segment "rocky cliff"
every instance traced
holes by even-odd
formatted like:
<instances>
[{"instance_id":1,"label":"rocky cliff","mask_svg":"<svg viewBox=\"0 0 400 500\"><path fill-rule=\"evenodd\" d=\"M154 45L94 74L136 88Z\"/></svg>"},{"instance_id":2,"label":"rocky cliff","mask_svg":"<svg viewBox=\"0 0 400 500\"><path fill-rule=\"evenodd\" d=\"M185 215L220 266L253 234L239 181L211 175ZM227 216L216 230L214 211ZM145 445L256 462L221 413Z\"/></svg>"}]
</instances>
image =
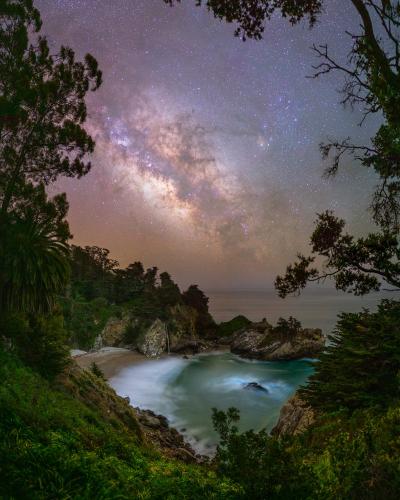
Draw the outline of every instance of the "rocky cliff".
<instances>
[{"instance_id":1,"label":"rocky cliff","mask_svg":"<svg viewBox=\"0 0 400 500\"><path fill-rule=\"evenodd\" d=\"M137 349L143 354L148 357L157 357L161 355L166 349L167 345L167 331L165 323L158 319L156 319L143 333L137 344Z\"/></svg>"},{"instance_id":2,"label":"rocky cliff","mask_svg":"<svg viewBox=\"0 0 400 500\"><path fill-rule=\"evenodd\" d=\"M276 426L272 429L271 434L279 436L286 434L293 435L303 432L315 421L315 414L311 407L306 404L297 393L289 399L281 409L279 418Z\"/></svg>"},{"instance_id":3,"label":"rocky cliff","mask_svg":"<svg viewBox=\"0 0 400 500\"><path fill-rule=\"evenodd\" d=\"M294 333L287 334L280 332L266 321L258 323L253 323L239 332L232 336L231 345L231 352L250 358L266 360L289 360L315 356L323 350L325 343L325 338L320 329L300 329Z\"/></svg>"},{"instance_id":4,"label":"rocky cliff","mask_svg":"<svg viewBox=\"0 0 400 500\"><path fill-rule=\"evenodd\" d=\"M167 310L163 320L156 318L152 320L132 316L127 313L121 318L112 317L107 322L103 330L94 343L93 349L97 350L103 347L129 347L135 349L149 357L158 357L164 352L195 353L208 348L208 343L200 339L196 326L198 314L194 308L180 303Z\"/></svg>"}]
</instances>

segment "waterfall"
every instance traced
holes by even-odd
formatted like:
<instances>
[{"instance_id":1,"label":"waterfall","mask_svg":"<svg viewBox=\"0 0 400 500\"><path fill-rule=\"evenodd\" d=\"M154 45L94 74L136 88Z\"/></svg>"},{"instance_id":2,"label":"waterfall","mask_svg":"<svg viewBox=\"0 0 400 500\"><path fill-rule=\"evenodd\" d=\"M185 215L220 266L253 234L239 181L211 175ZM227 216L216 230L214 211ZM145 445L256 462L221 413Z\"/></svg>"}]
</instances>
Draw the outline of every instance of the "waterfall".
<instances>
[{"instance_id":1,"label":"waterfall","mask_svg":"<svg viewBox=\"0 0 400 500\"><path fill-rule=\"evenodd\" d=\"M166 336L167 344L167 351L169 355L170 353L170 341L169 336L168 327L169 326L165 325Z\"/></svg>"}]
</instances>

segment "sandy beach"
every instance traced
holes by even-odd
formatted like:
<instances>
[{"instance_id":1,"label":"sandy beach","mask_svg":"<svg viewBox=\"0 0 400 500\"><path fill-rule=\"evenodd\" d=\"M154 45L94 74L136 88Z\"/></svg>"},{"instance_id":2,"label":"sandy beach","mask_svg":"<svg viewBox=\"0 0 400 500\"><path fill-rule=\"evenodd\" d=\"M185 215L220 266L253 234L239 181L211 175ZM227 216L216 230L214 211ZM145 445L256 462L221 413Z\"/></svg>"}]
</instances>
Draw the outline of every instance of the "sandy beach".
<instances>
[{"instance_id":1,"label":"sandy beach","mask_svg":"<svg viewBox=\"0 0 400 500\"><path fill-rule=\"evenodd\" d=\"M74 359L81 368L89 368L94 361L102 371L107 379L109 379L116 375L120 370L127 366L131 366L132 364L145 363L152 360L137 352L122 348L108 348L104 348L98 351L83 354L75 356L73 356Z\"/></svg>"}]
</instances>

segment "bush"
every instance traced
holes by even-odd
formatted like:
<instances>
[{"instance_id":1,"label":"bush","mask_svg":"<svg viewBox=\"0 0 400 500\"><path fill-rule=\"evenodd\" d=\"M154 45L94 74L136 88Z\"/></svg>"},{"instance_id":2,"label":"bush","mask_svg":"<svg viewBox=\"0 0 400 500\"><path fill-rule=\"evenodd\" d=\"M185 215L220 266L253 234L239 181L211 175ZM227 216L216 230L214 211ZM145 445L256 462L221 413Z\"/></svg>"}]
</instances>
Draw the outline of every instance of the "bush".
<instances>
[{"instance_id":1,"label":"bush","mask_svg":"<svg viewBox=\"0 0 400 500\"><path fill-rule=\"evenodd\" d=\"M306 478L302 473L302 469L296 461L296 453L287 446L287 442L283 439L277 439L269 436L265 430L255 434L253 430L240 434L235 424L239 419L239 411L231 407L226 413L213 409L213 426L220 436L220 443L217 449L216 461L219 473L239 483L245 493L244 498L259 499L273 498L288 499L294 499L307 498L311 491L311 485L307 483Z\"/></svg>"},{"instance_id":2,"label":"bush","mask_svg":"<svg viewBox=\"0 0 400 500\"><path fill-rule=\"evenodd\" d=\"M63 317L59 314L49 315L50 316L38 315L9 314L2 317L0 329L3 336L10 339L13 347L22 361L45 377L50 378L54 377L63 370L70 360L67 344L67 333L64 327Z\"/></svg>"},{"instance_id":3,"label":"bush","mask_svg":"<svg viewBox=\"0 0 400 500\"><path fill-rule=\"evenodd\" d=\"M70 299L63 299L63 308L65 319L66 328L68 332L69 341L73 346L81 349L88 350L92 348L96 338L101 332L105 326L109 318L113 316L121 316L121 308L117 306L109 304L105 298L98 297L90 301Z\"/></svg>"}]
</instances>

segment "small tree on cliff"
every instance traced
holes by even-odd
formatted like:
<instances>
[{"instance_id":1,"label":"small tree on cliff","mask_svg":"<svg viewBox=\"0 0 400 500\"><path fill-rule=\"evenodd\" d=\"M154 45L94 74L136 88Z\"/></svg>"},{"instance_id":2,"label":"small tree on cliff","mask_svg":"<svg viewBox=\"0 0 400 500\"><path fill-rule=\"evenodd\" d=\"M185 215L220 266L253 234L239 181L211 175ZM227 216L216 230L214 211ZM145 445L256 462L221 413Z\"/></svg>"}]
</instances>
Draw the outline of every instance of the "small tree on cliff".
<instances>
[{"instance_id":1,"label":"small tree on cliff","mask_svg":"<svg viewBox=\"0 0 400 500\"><path fill-rule=\"evenodd\" d=\"M215 325L214 321L212 317L209 312L208 304L210 299L198 288L198 285L190 285L188 289L182 295L184 303L194 308L198 313L197 326L199 333L206 333L209 331L214 329Z\"/></svg>"},{"instance_id":2,"label":"small tree on cliff","mask_svg":"<svg viewBox=\"0 0 400 500\"><path fill-rule=\"evenodd\" d=\"M181 302L182 298L180 290L178 286L172 279L169 273L164 272L160 274L160 285L158 289L158 294L161 305L165 307L175 305Z\"/></svg>"}]
</instances>

